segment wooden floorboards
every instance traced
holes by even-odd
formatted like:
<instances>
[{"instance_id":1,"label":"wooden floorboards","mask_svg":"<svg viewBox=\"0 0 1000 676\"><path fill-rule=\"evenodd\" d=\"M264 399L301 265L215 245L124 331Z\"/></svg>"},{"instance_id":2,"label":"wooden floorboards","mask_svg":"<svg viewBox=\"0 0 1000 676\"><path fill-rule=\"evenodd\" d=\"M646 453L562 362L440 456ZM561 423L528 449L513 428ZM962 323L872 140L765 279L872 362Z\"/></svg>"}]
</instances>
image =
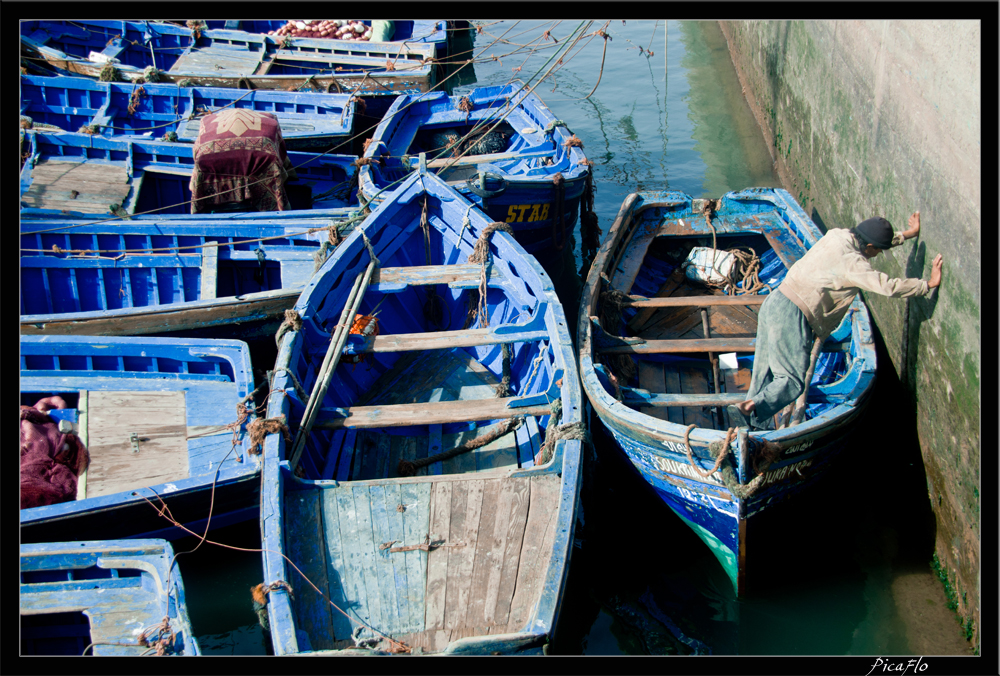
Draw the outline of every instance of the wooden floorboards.
<instances>
[{"instance_id":1,"label":"wooden floorboards","mask_svg":"<svg viewBox=\"0 0 1000 676\"><path fill-rule=\"evenodd\" d=\"M86 493L88 497L107 495L140 487L184 479L189 476L185 391L127 391L123 392L94 390L89 392L88 448L91 460L87 473ZM129 437L132 432L137 432L139 440L139 452L134 452Z\"/></svg>"},{"instance_id":2,"label":"wooden floorboards","mask_svg":"<svg viewBox=\"0 0 1000 676\"><path fill-rule=\"evenodd\" d=\"M460 637L523 631L539 596L554 540L560 485L559 476L485 478L481 475L416 483L344 484L286 494L286 541L291 559L347 616L337 610L299 578L294 605L298 627L307 632L313 650L344 648L353 630L361 637L376 636L361 623L425 652L438 652ZM390 550L430 542L429 549Z\"/></svg>"}]
</instances>

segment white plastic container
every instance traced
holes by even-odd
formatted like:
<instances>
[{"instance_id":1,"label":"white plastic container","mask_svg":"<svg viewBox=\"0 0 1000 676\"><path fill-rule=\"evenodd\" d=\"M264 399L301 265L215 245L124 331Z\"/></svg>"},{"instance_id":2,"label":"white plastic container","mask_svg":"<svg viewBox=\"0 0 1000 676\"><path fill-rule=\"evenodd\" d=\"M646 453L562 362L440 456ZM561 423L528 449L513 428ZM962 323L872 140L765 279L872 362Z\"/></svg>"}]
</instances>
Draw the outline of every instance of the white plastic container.
<instances>
[{"instance_id":1,"label":"white plastic container","mask_svg":"<svg viewBox=\"0 0 1000 676\"><path fill-rule=\"evenodd\" d=\"M712 255L713 249L709 247L693 247L682 266L687 278L695 281L715 283L721 283L726 280L735 261L735 257L727 251L715 250L715 266L712 265Z\"/></svg>"}]
</instances>

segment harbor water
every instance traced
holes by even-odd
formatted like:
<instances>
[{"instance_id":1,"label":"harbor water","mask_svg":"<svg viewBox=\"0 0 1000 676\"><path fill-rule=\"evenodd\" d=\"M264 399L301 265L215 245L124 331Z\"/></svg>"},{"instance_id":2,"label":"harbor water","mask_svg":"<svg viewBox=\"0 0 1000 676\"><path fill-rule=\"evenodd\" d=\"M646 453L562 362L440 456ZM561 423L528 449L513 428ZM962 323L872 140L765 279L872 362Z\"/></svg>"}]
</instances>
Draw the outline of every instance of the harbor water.
<instances>
[{"instance_id":1,"label":"harbor water","mask_svg":"<svg viewBox=\"0 0 1000 676\"><path fill-rule=\"evenodd\" d=\"M596 423L592 425L593 447L588 450L582 501L567 588L550 655L967 655L969 647L931 567L935 528L914 424L914 408L895 376L878 335L880 367L871 410L856 431L855 441L825 479L809 492L759 515L749 526L747 542L750 592L738 600L727 575L708 548L655 496ZM714 21L675 21L517 22L473 22L479 28L457 36L458 59L476 56L476 62L455 73L447 83L453 95L518 79L534 84L549 73L534 91L580 140L594 165L595 209L605 234L627 194L637 191L669 189L714 199L726 192L752 186L780 186L761 133L745 100L721 31ZM266 654L267 641L251 605L250 588L262 581L257 521L214 530L209 538L230 548L188 538L174 543L181 566L194 629L205 655ZM579 232L572 251L542 262L553 276L571 326L575 326L582 260ZM256 370L269 369L274 357L273 341L252 347ZM606 35L586 37L557 63L566 40L604 28Z\"/></svg>"}]
</instances>

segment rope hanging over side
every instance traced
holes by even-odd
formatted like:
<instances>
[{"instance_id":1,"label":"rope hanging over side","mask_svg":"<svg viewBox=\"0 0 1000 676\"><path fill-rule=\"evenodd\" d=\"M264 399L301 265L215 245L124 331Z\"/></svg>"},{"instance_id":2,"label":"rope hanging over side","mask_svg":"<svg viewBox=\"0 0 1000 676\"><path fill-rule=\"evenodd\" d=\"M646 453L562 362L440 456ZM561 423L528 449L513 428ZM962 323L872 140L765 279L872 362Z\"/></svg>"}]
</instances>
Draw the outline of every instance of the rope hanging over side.
<instances>
[{"instance_id":1,"label":"rope hanging over side","mask_svg":"<svg viewBox=\"0 0 1000 676\"><path fill-rule=\"evenodd\" d=\"M487 299L487 269L492 257L489 248L490 241L494 232L500 230L509 234L513 237L513 231L508 223L500 222L494 222L484 228L474 246L473 251L467 259L467 263L481 264L481 274L480 278L478 316L481 326L485 328L489 323Z\"/></svg>"},{"instance_id":2,"label":"rope hanging over side","mask_svg":"<svg viewBox=\"0 0 1000 676\"><path fill-rule=\"evenodd\" d=\"M155 651L156 656L163 656L174 653L174 645L176 634L170 626L169 616L165 616L160 623L142 630L137 640L139 645L150 648Z\"/></svg>"},{"instance_id":3,"label":"rope hanging over side","mask_svg":"<svg viewBox=\"0 0 1000 676\"><path fill-rule=\"evenodd\" d=\"M720 448L713 468L707 472L703 472L693 459L693 455L689 440L689 433L698 426L692 423L685 429L684 442L688 461L691 466L698 475L704 478L709 477L717 471L726 457L728 448L736 433L736 428L729 428L724 442Z\"/></svg>"},{"instance_id":4,"label":"rope hanging over side","mask_svg":"<svg viewBox=\"0 0 1000 676\"><path fill-rule=\"evenodd\" d=\"M466 443L441 453L412 461L400 460L397 470L399 477L414 476L417 470L434 463L452 458L464 453L484 446L516 429L521 424L521 417L507 419L485 435L478 436Z\"/></svg>"},{"instance_id":5,"label":"rope hanging over side","mask_svg":"<svg viewBox=\"0 0 1000 676\"><path fill-rule=\"evenodd\" d=\"M275 337L276 345L280 348L281 339L285 333L290 331L295 332L301 330L302 326L302 320L298 313L293 309L287 309L284 314L284 319L277 332Z\"/></svg>"},{"instance_id":6,"label":"rope hanging over side","mask_svg":"<svg viewBox=\"0 0 1000 676\"><path fill-rule=\"evenodd\" d=\"M581 421L556 426L556 422L561 419L562 411L562 399L557 399L552 402L549 426L546 430L543 444L535 459L535 465L544 465L553 458L556 442L561 439L577 439L589 444L589 435L585 423Z\"/></svg>"},{"instance_id":7,"label":"rope hanging over side","mask_svg":"<svg viewBox=\"0 0 1000 676\"><path fill-rule=\"evenodd\" d=\"M279 581L267 585L262 583L251 588L252 607L257 614L260 625L266 632L270 631L268 615L266 608L268 601L268 596L271 591L282 589L288 592L290 598L294 600L293 590L287 582Z\"/></svg>"},{"instance_id":8,"label":"rope hanging over side","mask_svg":"<svg viewBox=\"0 0 1000 676\"><path fill-rule=\"evenodd\" d=\"M261 453L263 449L263 444L267 435L281 432L287 443L291 443L292 441L286 421L285 416L282 415L277 417L264 419L258 418L251 422L248 427L250 443L249 453L253 455L257 455Z\"/></svg>"},{"instance_id":9,"label":"rope hanging over side","mask_svg":"<svg viewBox=\"0 0 1000 676\"><path fill-rule=\"evenodd\" d=\"M502 375L500 383L495 386L495 398L501 398L509 396L511 379L511 345L505 342L502 346Z\"/></svg>"},{"instance_id":10,"label":"rope hanging over side","mask_svg":"<svg viewBox=\"0 0 1000 676\"><path fill-rule=\"evenodd\" d=\"M554 205L555 213L553 217L552 232L552 236L554 247L556 251L562 251L566 243L565 206L564 208L565 192L565 183L563 175L560 171L553 176L554 190Z\"/></svg>"}]
</instances>

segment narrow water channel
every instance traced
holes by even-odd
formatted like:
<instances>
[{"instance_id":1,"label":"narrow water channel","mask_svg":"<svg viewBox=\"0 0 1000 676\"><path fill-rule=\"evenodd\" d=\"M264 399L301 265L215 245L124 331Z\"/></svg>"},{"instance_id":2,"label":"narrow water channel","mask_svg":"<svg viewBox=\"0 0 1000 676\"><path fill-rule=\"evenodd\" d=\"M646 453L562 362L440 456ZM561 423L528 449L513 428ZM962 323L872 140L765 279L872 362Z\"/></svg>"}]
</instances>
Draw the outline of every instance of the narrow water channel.
<instances>
[{"instance_id":1,"label":"narrow water channel","mask_svg":"<svg viewBox=\"0 0 1000 676\"><path fill-rule=\"evenodd\" d=\"M930 568L934 529L910 401L896 378L878 337L881 365L872 406L853 443L827 477L810 492L761 515L748 532L750 595L737 601L727 575L705 545L650 491L597 425L585 473L582 516L572 556L569 583L551 653L567 655L859 655L968 654L968 645ZM706 198L748 186L780 186L761 134L743 96L722 35L716 22L617 21L607 27L609 39L594 38L534 90L582 142L595 167L596 210L605 233L626 196L633 191L669 188ZM250 587L261 581L260 555L207 545L179 559L196 634L206 654L265 654L265 642L250 603ZM567 39L580 22L503 22L486 24L470 46L476 54L499 57L460 72L452 91L461 95L476 86L500 84L547 69L556 43L527 55L508 43L528 44L546 30L559 40ZM579 291L579 237L574 252L545 262L574 327ZM251 550L261 546L256 521L213 532L213 539ZM265 370L276 356L265 342L253 347L254 366ZM193 548L197 539L174 543L178 552Z\"/></svg>"}]
</instances>

